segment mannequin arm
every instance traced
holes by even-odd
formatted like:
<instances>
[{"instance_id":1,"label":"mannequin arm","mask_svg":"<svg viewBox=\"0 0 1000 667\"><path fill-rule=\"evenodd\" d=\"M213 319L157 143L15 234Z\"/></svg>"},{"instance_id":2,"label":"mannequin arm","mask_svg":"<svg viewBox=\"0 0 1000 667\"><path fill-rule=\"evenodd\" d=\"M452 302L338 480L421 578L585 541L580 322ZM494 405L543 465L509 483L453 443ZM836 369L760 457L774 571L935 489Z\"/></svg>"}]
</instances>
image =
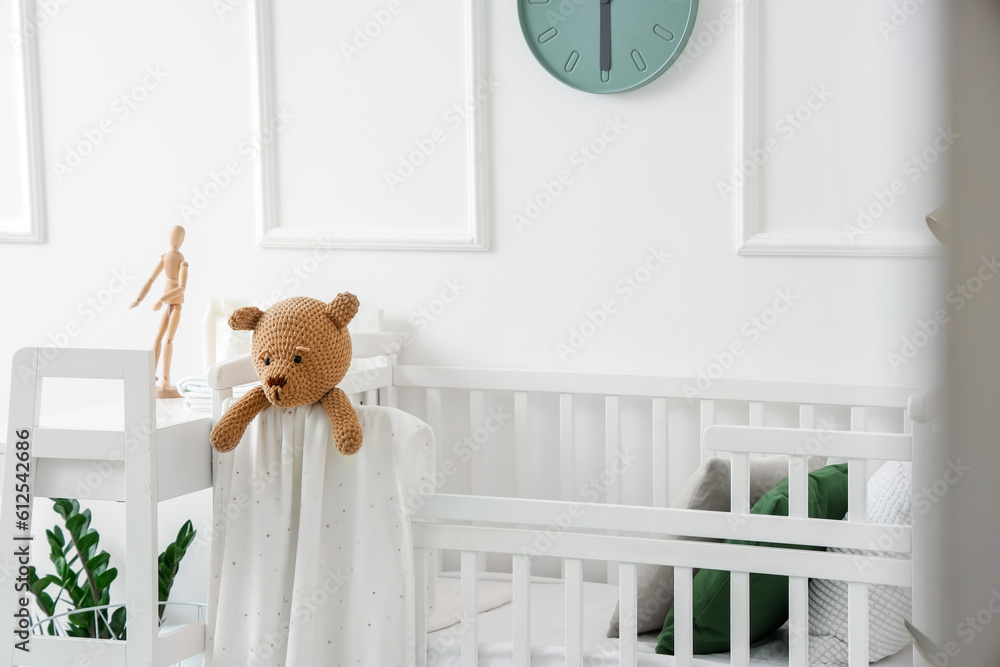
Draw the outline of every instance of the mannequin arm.
<instances>
[{"instance_id":1,"label":"mannequin arm","mask_svg":"<svg viewBox=\"0 0 1000 667\"><path fill-rule=\"evenodd\" d=\"M345 393L340 388L334 388L321 398L321 402L332 424L334 443L341 454L351 455L357 452L362 444L362 432L359 420L353 406Z\"/></svg>"},{"instance_id":2,"label":"mannequin arm","mask_svg":"<svg viewBox=\"0 0 1000 667\"><path fill-rule=\"evenodd\" d=\"M146 281L137 298L129 307L129 309L136 307L143 300L150 290L153 283L164 267L163 257L161 256L150 278Z\"/></svg>"},{"instance_id":3,"label":"mannequin arm","mask_svg":"<svg viewBox=\"0 0 1000 667\"><path fill-rule=\"evenodd\" d=\"M213 428L209 439L216 450L223 453L228 452L235 448L241 440L246 428L256 415L270 404L261 386L256 386L241 398L230 406Z\"/></svg>"},{"instance_id":4,"label":"mannequin arm","mask_svg":"<svg viewBox=\"0 0 1000 667\"><path fill-rule=\"evenodd\" d=\"M185 292L188 274L188 262L182 262L180 266L178 281L178 287L168 291L160 299L161 302L165 302L178 296L182 296Z\"/></svg>"}]
</instances>

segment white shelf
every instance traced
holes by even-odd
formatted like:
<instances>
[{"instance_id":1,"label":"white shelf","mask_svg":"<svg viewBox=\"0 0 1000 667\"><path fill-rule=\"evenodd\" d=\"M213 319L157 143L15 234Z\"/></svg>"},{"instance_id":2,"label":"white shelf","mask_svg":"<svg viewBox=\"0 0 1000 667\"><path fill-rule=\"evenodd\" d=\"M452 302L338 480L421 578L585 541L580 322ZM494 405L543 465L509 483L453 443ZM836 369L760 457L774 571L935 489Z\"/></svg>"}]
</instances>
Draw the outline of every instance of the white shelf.
<instances>
[{"instance_id":1,"label":"white shelf","mask_svg":"<svg viewBox=\"0 0 1000 667\"><path fill-rule=\"evenodd\" d=\"M34 479L34 496L43 498L78 497L81 480L100 479L100 484L87 487L87 500L125 501L124 452L134 439L118 430L102 429L122 416L121 403L110 402L84 409L65 411L50 416L45 422L46 426L35 428L32 454L37 458ZM184 407L182 399L158 399L156 420L157 462L157 502L163 501L212 487L212 450L209 440L211 425L210 413L194 411ZM6 446L0 442L0 453L5 453Z\"/></svg>"}]
</instances>

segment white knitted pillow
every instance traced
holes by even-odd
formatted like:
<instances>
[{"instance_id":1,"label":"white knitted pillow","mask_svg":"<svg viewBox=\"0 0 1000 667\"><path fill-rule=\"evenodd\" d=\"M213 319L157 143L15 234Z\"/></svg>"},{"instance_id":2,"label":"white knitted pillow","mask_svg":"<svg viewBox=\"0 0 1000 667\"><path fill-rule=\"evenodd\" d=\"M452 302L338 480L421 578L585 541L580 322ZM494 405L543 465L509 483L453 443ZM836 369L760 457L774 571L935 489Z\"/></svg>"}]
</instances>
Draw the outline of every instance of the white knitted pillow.
<instances>
[{"instance_id":1,"label":"white knitted pillow","mask_svg":"<svg viewBox=\"0 0 1000 667\"><path fill-rule=\"evenodd\" d=\"M810 583L809 605L810 621L810 665L848 665L848 588L846 582L818 579L812 579ZM911 641L904 625L904 619L912 619L912 598L910 589L883 585L869 585L869 661L873 662L896 653ZM910 463L890 461L886 463L873 475L868 484L868 522L895 525L911 525L912 471ZM901 554L894 554L877 551L829 549L833 552L872 556L901 558ZM891 531L887 531L885 539L895 539Z\"/></svg>"}]
</instances>

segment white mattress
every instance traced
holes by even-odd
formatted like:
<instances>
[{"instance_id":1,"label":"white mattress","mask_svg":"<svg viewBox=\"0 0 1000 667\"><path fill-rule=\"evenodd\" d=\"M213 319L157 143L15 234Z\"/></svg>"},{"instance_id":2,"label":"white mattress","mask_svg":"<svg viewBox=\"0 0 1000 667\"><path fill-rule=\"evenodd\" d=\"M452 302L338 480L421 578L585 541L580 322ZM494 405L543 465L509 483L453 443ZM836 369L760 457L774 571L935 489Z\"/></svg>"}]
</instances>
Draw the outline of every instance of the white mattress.
<instances>
[{"instance_id":1,"label":"white mattress","mask_svg":"<svg viewBox=\"0 0 1000 667\"><path fill-rule=\"evenodd\" d=\"M564 635L564 585L557 580L533 579L531 587L531 667L561 667L565 664ZM618 587L614 585L583 582L583 634L584 664L618 666L618 640L605 638L607 627L618 598ZM512 605L508 603L478 615L480 667L509 667L512 659ZM428 638L428 667L460 667L462 625L455 625L430 634ZM776 640L751 648L751 664L760 667L787 666L787 637L780 634ZM639 665L643 667L673 666L674 657L655 654L656 634L646 634L639 637ZM912 667L911 649L908 647L895 656L876 663L880 667ZM728 653L696 657L693 665L703 667L729 663ZM494 578L501 575L480 574L485 578Z\"/></svg>"}]
</instances>

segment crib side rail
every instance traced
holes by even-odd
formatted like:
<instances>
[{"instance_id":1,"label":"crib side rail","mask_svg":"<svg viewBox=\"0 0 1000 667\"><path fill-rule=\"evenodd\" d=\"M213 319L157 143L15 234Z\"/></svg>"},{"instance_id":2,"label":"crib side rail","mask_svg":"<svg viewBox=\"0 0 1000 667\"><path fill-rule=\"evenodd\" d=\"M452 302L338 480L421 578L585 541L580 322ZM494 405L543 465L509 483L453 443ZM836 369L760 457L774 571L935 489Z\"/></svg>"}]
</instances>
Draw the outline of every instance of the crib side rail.
<instances>
[{"instance_id":1,"label":"crib side rail","mask_svg":"<svg viewBox=\"0 0 1000 667\"><path fill-rule=\"evenodd\" d=\"M619 665L636 666L638 651L637 564L674 565L675 665L693 665L693 575L695 568L731 571L732 665L749 665L749 578L751 573L790 576L790 582L819 578L847 581L850 591L850 625L860 624L867 634L867 585L876 584L910 587L913 567L908 559L767 547L750 544L730 544L667 540L618 534L609 529L599 533L578 532L582 526L606 526L635 508L610 508L594 505L572 507L541 504L529 510L523 502L497 498L430 498L421 516L437 519L438 523L413 522L413 536L416 558L417 592L426 590L427 560L433 550L450 549L460 552L462 597L461 623L452 631L462 643L462 666L476 665L478 652L476 599L477 557L479 553L501 553L513 556L514 665L528 666L530 658L531 559L542 556L562 558L565 590L565 622L566 664L585 665L582 638L582 564L584 559L618 563L620 618ZM471 525L444 518L486 509L495 518L508 511L505 522L521 525ZM808 646L808 608L790 616L791 646ZM418 665L426 664L426 617L422 599L417 599ZM867 641L862 655L853 646L851 665L867 665ZM730 518L725 513L693 512L705 520ZM600 523L590 515L613 509ZM845 522L827 521L827 528L842 527ZM580 521L566 527L573 511ZM670 510L652 509L670 516ZM808 664L793 658L790 664ZM790 599L797 593L790 587ZM464 505L463 512L452 511Z\"/></svg>"},{"instance_id":2,"label":"crib side rail","mask_svg":"<svg viewBox=\"0 0 1000 667\"><path fill-rule=\"evenodd\" d=\"M808 664L808 579L819 578L846 582L849 590L849 641L851 665L868 665L868 585L912 586L912 527L866 523L866 467L869 460L911 460L912 434L864 432L864 409L852 410L852 431L754 426L708 426L703 433L705 448L731 454L732 508L730 513L578 502L441 494L433 494L411 504L419 591L425 586L426 560L436 550L459 551L462 574L462 665L477 665L476 580L480 553L511 554L514 597L514 665L530 664L530 574L533 555L561 558L566 589L566 664L582 664L582 576L584 559L616 563L619 586L620 622L619 659L622 665L637 665L637 568L639 564L672 565L675 573L675 653L677 666L693 664L693 574L696 568L730 571L732 665L749 665L750 625L749 600L751 574L789 576L790 664L798 667ZM808 518L808 457L814 455L848 458L848 521ZM789 455L790 517L752 515L749 511L749 469L751 453ZM892 557L758 546L757 542L847 549L888 554ZM742 540L738 545L668 539L672 535ZM425 659L424 608L417 611L420 660ZM751 421L761 421L751 405Z\"/></svg>"},{"instance_id":3,"label":"crib side rail","mask_svg":"<svg viewBox=\"0 0 1000 667\"><path fill-rule=\"evenodd\" d=\"M458 525L480 525L563 534L567 532L627 533L656 537L656 544L665 545L664 540L674 536L697 537L723 540L732 539L755 542L878 551L903 555L911 553L912 535L911 526L903 526L749 514L744 515L696 510L559 501L442 494L437 494L422 499L420 507L411 513L414 523L437 522ZM891 541L884 538L891 533Z\"/></svg>"},{"instance_id":4,"label":"crib side rail","mask_svg":"<svg viewBox=\"0 0 1000 667\"><path fill-rule=\"evenodd\" d=\"M799 382L741 380L725 378L716 380L703 389L698 378L563 372L400 365L394 369L394 384L399 387L530 392L580 395L692 398L692 388L696 391L695 400L726 400L823 405L867 406L905 406L914 389L898 386L848 385Z\"/></svg>"}]
</instances>

